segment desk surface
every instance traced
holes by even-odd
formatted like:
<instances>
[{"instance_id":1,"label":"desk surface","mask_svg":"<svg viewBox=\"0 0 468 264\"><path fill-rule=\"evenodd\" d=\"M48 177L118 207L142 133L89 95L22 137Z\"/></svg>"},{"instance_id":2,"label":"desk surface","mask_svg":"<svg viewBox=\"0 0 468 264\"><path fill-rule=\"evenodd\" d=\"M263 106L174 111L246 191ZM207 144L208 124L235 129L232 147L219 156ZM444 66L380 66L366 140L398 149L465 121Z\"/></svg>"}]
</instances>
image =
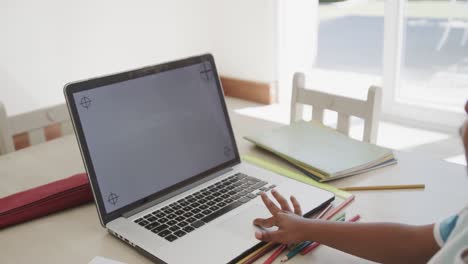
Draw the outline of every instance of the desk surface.
<instances>
[{"instance_id":1,"label":"desk surface","mask_svg":"<svg viewBox=\"0 0 468 264\"><path fill-rule=\"evenodd\" d=\"M405 152L397 152L398 165L340 180L332 183L337 186L426 183L426 190L378 191L356 192L356 201L346 210L351 214L360 212L363 221L395 221L413 224L431 223L460 210L468 201L468 178L466 174L466 167ZM129 263L150 263L150 261L107 233L100 225L94 204L88 204L25 223L0 231L0 263L88 263L94 256L98 255ZM0 157L0 197L84 171L80 154L74 136L67 136L62 138L38 145ZM279 126L278 124L236 114L234 110L243 107L252 107L253 104L228 97L227 101L236 138L241 154L266 155L241 138L245 135ZM305 257L297 257L291 263L356 263L366 262L365 260L322 246L313 253Z\"/></svg>"}]
</instances>

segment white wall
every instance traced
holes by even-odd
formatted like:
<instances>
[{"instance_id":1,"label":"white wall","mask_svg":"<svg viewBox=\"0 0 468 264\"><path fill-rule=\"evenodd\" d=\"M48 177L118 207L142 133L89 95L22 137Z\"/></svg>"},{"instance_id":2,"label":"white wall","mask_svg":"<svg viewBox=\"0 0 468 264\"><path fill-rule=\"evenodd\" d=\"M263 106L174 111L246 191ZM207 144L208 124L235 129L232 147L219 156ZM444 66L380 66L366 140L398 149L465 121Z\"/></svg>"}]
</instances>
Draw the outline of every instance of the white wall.
<instances>
[{"instance_id":1,"label":"white wall","mask_svg":"<svg viewBox=\"0 0 468 264\"><path fill-rule=\"evenodd\" d=\"M221 74L238 78L269 82L275 81L275 1L263 0L250 1L246 0L231 1L225 0L136 0L132 1L114 0L82 0L78 1L66 0L2 0L0 4L0 101L4 102L10 115L63 102L62 88L65 83L94 76L152 64L205 52L212 52L215 56Z\"/></svg>"},{"instance_id":2,"label":"white wall","mask_svg":"<svg viewBox=\"0 0 468 264\"><path fill-rule=\"evenodd\" d=\"M276 44L276 0L212 0L214 16L211 22L213 26L213 52L220 65L219 66L221 72L227 76L240 77L245 79L269 83L275 81L277 57Z\"/></svg>"},{"instance_id":3,"label":"white wall","mask_svg":"<svg viewBox=\"0 0 468 264\"><path fill-rule=\"evenodd\" d=\"M289 106L291 97L292 83L292 79L294 72L300 71L305 72L309 71L315 63L317 52L318 12L318 0L295 0L281 1L278 2L278 34L277 38L278 48L278 73L277 77L279 85L278 97L281 104Z\"/></svg>"}]
</instances>

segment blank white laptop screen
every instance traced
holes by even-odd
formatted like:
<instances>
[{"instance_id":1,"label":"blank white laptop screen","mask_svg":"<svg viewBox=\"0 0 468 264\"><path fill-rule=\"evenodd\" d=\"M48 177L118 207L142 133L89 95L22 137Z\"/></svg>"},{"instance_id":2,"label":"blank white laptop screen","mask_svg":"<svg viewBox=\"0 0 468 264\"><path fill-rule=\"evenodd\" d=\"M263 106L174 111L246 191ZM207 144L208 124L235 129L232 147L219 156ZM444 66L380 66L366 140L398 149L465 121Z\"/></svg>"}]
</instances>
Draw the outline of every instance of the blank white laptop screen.
<instances>
[{"instance_id":1,"label":"blank white laptop screen","mask_svg":"<svg viewBox=\"0 0 468 264\"><path fill-rule=\"evenodd\" d=\"M228 126L223 110L217 85L212 72L204 70L211 67L208 62L202 63L163 72L80 92L74 94L75 102L103 200L106 212L109 213L166 188L217 166L235 158L235 153Z\"/></svg>"}]
</instances>

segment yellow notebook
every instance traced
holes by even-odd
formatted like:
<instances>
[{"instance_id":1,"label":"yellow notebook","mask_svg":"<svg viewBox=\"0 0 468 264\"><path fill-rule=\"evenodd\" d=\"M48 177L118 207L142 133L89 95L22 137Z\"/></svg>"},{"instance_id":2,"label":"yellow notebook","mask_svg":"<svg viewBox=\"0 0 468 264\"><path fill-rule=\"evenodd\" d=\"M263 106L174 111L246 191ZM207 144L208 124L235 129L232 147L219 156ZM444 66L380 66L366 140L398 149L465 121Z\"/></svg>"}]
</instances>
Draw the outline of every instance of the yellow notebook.
<instances>
[{"instance_id":1,"label":"yellow notebook","mask_svg":"<svg viewBox=\"0 0 468 264\"><path fill-rule=\"evenodd\" d=\"M319 123L299 121L288 126L284 126L267 132L256 135L243 137L247 140L279 156L298 168L307 175L319 181L327 181L349 176L397 163L396 162L393 152L389 149L353 139Z\"/></svg>"}]
</instances>

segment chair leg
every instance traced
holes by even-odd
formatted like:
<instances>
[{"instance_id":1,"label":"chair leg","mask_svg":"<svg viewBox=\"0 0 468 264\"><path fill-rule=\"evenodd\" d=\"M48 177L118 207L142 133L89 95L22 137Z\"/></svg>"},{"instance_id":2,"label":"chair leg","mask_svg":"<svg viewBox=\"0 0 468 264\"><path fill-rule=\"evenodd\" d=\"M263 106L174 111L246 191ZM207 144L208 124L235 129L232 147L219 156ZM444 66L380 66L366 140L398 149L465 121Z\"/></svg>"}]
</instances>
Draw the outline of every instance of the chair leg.
<instances>
[{"instance_id":1,"label":"chair leg","mask_svg":"<svg viewBox=\"0 0 468 264\"><path fill-rule=\"evenodd\" d=\"M446 40L447 41L449 34L451 30L451 19L447 21L447 26L446 24L444 32L436 48L437 51L440 51L445 44Z\"/></svg>"},{"instance_id":2,"label":"chair leg","mask_svg":"<svg viewBox=\"0 0 468 264\"><path fill-rule=\"evenodd\" d=\"M451 14L450 16L447 20L447 24L445 28L445 30L436 48L437 51L440 51L445 44L448 38L449 34L451 30L451 26L453 21L453 17ZM450 4L453 6L456 5L457 0L450 0Z\"/></svg>"},{"instance_id":3,"label":"chair leg","mask_svg":"<svg viewBox=\"0 0 468 264\"><path fill-rule=\"evenodd\" d=\"M460 43L460 46L463 46L461 47L465 46L468 40L468 26L467 24L467 28L464 29L464 33ZM468 25L468 22L467 23Z\"/></svg>"}]
</instances>

